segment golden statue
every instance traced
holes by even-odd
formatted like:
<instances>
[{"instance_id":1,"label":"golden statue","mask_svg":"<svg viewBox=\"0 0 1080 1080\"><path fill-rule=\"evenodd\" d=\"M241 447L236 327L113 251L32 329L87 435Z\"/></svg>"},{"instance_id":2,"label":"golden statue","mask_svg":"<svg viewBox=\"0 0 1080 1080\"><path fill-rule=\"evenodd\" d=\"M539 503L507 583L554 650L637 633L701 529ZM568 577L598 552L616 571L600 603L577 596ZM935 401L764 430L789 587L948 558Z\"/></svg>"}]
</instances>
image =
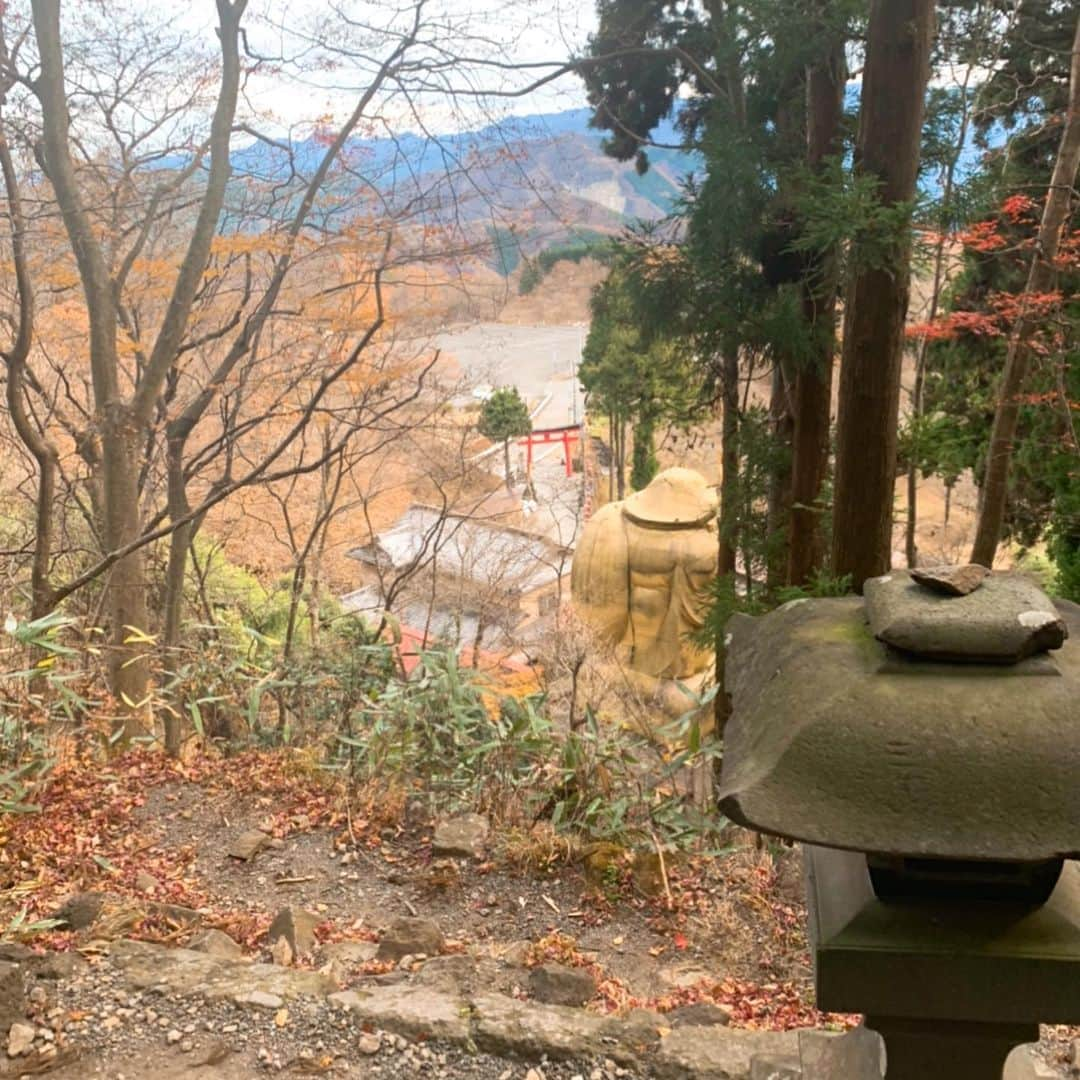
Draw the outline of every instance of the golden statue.
<instances>
[{"instance_id":1,"label":"golden statue","mask_svg":"<svg viewBox=\"0 0 1080 1080\"><path fill-rule=\"evenodd\" d=\"M584 527L572 564L572 593L576 609L606 643L613 645L624 668L634 685L659 704L665 716L650 735L692 709L694 701L678 684L698 694L714 671L715 658L711 651L698 648L689 637L702 626L708 586L717 573L717 498L702 476L694 470L676 467L660 472L647 487L624 500L604 506ZM702 725L710 727L712 710L708 709Z\"/></svg>"}]
</instances>

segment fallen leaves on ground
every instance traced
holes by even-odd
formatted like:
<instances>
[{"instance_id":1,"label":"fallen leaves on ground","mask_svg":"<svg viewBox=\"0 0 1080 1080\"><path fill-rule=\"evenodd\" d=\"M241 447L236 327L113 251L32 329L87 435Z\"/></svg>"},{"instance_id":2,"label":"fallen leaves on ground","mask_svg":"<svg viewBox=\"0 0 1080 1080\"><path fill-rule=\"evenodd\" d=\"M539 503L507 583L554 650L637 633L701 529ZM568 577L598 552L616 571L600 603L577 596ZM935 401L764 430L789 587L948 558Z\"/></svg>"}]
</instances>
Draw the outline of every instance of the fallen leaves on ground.
<instances>
[{"instance_id":1,"label":"fallen leaves on ground","mask_svg":"<svg viewBox=\"0 0 1080 1080\"><path fill-rule=\"evenodd\" d=\"M10 818L0 839L0 917L6 925L21 911L27 924L50 917L67 897L77 893L98 892L131 899L138 914L125 913L125 932L147 940L173 942L192 929L169 908L197 910L204 924L224 930L242 944L253 945L267 930L269 915L217 908L213 898L193 870L196 854L194 845L166 846L155 823L136 819L152 788L173 784L194 784L210 793L225 793L255 800L264 798L271 809L267 829L277 838L321 826L335 827L344 821L340 791L301 759L280 751L250 752L226 759L204 754L181 764L152 751L136 750L104 763L91 757L70 757L56 768L38 799L38 812ZM35 939L55 949L71 948L74 935L68 930L54 930ZM147 875L154 880L150 891L136 883Z\"/></svg>"}]
</instances>

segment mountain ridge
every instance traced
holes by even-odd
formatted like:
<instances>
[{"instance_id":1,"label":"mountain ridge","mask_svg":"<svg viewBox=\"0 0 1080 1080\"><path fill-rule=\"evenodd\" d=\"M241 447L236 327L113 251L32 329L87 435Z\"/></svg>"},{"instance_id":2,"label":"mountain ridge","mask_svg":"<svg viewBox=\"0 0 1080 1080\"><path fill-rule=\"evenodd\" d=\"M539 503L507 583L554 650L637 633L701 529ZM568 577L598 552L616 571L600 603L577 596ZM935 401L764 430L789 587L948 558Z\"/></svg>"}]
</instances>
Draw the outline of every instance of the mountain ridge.
<instances>
[{"instance_id":1,"label":"mountain ridge","mask_svg":"<svg viewBox=\"0 0 1080 1080\"><path fill-rule=\"evenodd\" d=\"M589 127L590 109L571 109L560 112L508 117L472 131L431 135L408 132L392 137L359 137L349 140L342 151L339 184L349 176L401 201L425 195L434 202L433 194L445 188L454 196L455 209L461 208L453 184L469 175L506 210L517 213L530 204L535 211L556 200L592 204L614 219L605 223L614 229L635 219L657 219L670 213L678 201L682 177L700 171L701 160L695 153L659 148L650 154L650 170L639 176L632 163L621 163L603 153L603 134ZM286 146L257 141L233 151L234 176L270 183L313 170L325 151L325 139L314 135ZM674 126L666 121L656 141L675 140Z\"/></svg>"}]
</instances>

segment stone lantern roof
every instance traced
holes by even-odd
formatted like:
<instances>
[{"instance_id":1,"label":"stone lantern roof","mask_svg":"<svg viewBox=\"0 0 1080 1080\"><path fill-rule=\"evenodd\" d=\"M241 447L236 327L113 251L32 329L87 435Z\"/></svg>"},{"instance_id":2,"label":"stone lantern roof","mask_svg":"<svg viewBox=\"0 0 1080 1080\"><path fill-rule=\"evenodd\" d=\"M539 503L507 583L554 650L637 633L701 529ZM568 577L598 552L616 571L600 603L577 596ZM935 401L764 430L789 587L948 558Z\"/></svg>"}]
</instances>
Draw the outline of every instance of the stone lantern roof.
<instances>
[{"instance_id":1,"label":"stone lantern roof","mask_svg":"<svg viewBox=\"0 0 1080 1080\"><path fill-rule=\"evenodd\" d=\"M1075 766L1080 757L1080 606L1066 602L1053 603L1020 576L994 574L970 595L949 597L914 582L899 570L868 585L865 598L798 600L758 619L737 615L728 624L725 684L733 705L726 731L720 807L733 820L765 832L828 847L910 858L1031 862L1080 856L1080 789Z\"/></svg>"}]
</instances>

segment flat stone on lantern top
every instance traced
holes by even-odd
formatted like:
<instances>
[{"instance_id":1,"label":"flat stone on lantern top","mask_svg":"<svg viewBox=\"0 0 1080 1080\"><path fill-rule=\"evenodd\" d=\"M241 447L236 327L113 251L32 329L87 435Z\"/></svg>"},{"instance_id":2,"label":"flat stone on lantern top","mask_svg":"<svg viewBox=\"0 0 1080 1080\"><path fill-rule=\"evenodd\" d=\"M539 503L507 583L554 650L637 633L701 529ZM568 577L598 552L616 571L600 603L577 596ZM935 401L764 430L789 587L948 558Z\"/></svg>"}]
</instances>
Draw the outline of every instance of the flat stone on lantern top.
<instances>
[{"instance_id":1,"label":"flat stone on lantern top","mask_svg":"<svg viewBox=\"0 0 1080 1080\"><path fill-rule=\"evenodd\" d=\"M963 565L941 565L909 569L910 576L917 582L943 594L954 596L961 596L969 594L979 587L992 571L978 564L967 564Z\"/></svg>"},{"instance_id":2,"label":"flat stone on lantern top","mask_svg":"<svg viewBox=\"0 0 1080 1080\"><path fill-rule=\"evenodd\" d=\"M871 632L879 640L906 653L925 658L963 662L1011 664L1037 653L1060 648L1067 636L1067 624L1048 597L1030 580L1017 574L993 574L986 578L980 587L963 596L947 595L912 580L914 575L906 571L896 571L868 581L863 588Z\"/></svg>"},{"instance_id":3,"label":"flat stone on lantern top","mask_svg":"<svg viewBox=\"0 0 1080 1080\"><path fill-rule=\"evenodd\" d=\"M725 686L733 705L726 729L719 805L728 818L758 830L814 844L888 856L1024 862L1080 857L1080 790L1075 765L1080 756L1080 606L1061 601L1050 618L1065 622L1073 635L1056 653L1030 657L1013 664L951 663L904 654L879 642L869 628L863 600L853 598L797 600L759 618L737 615L727 623ZM929 599L951 608L990 592L996 574L971 596L955 599L928 593ZM1040 619L1052 613L1035 606ZM896 575L914 589L906 574Z\"/></svg>"}]
</instances>

